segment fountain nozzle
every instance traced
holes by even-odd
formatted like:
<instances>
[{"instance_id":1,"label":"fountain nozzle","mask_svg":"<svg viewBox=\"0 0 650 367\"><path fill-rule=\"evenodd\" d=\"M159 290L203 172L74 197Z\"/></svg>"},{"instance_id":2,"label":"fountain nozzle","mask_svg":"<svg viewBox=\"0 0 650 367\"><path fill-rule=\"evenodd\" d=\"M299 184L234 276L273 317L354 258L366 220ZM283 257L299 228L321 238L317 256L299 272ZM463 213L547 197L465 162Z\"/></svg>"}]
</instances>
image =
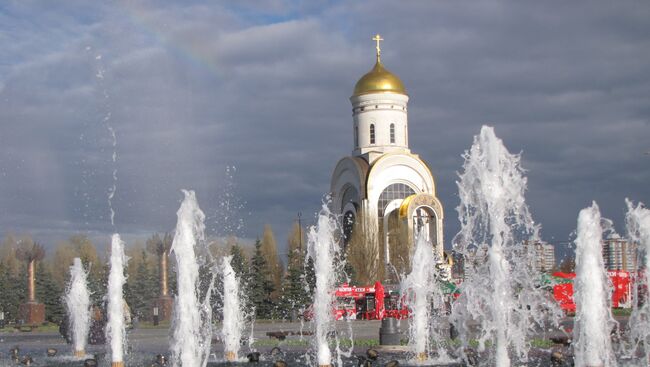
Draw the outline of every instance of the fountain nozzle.
<instances>
[{"instance_id":1,"label":"fountain nozzle","mask_svg":"<svg viewBox=\"0 0 650 367\"><path fill-rule=\"evenodd\" d=\"M122 361L119 361L115 362L111 362L111 367L125 367L124 362Z\"/></svg>"},{"instance_id":2,"label":"fountain nozzle","mask_svg":"<svg viewBox=\"0 0 650 367\"><path fill-rule=\"evenodd\" d=\"M225 354L225 359L228 361L232 362L237 360L237 356L235 352L231 351L226 351Z\"/></svg>"},{"instance_id":3,"label":"fountain nozzle","mask_svg":"<svg viewBox=\"0 0 650 367\"><path fill-rule=\"evenodd\" d=\"M428 358L428 356L426 352L421 352L417 354L416 359L419 362L423 362L427 360Z\"/></svg>"}]
</instances>

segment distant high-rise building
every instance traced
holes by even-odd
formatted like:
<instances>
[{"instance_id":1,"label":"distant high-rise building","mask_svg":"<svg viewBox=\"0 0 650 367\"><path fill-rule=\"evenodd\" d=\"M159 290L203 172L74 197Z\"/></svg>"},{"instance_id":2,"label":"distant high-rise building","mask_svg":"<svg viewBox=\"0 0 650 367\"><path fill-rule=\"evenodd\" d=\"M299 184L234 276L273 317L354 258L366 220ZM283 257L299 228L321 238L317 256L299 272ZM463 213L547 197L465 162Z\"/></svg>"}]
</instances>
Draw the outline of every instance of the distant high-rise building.
<instances>
[{"instance_id":1,"label":"distant high-rise building","mask_svg":"<svg viewBox=\"0 0 650 367\"><path fill-rule=\"evenodd\" d=\"M624 238L622 238L617 234L612 234L606 238L603 242L602 252L606 269L613 271L624 271L633 272L637 271L637 259L636 254L637 248L636 244Z\"/></svg>"},{"instance_id":2,"label":"distant high-rise building","mask_svg":"<svg viewBox=\"0 0 650 367\"><path fill-rule=\"evenodd\" d=\"M537 271L544 272L548 272L552 271L555 267L556 263L555 256L555 249L554 245L547 243L543 241L536 241L535 243L529 244L534 252L534 261L533 265Z\"/></svg>"},{"instance_id":3,"label":"distant high-rise building","mask_svg":"<svg viewBox=\"0 0 650 367\"><path fill-rule=\"evenodd\" d=\"M478 248L471 249L468 253L464 254L457 252L452 252L452 257L454 262L451 271L452 279L462 281L472 274L473 274L476 269L487 261L488 251L488 246L482 246Z\"/></svg>"}]
</instances>

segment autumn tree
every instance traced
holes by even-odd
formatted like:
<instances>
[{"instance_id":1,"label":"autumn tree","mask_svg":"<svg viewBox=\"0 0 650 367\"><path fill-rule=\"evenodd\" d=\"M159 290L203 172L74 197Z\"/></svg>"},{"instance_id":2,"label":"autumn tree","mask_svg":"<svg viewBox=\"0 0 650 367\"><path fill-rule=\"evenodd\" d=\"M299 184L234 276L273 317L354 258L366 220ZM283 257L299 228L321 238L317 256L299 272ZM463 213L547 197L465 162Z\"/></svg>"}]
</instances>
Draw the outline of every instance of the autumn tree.
<instances>
[{"instance_id":1,"label":"autumn tree","mask_svg":"<svg viewBox=\"0 0 650 367\"><path fill-rule=\"evenodd\" d=\"M54 281L62 288L66 286L67 281L69 278L69 271L70 267L73 263L73 259L77 257L77 253L69 242L64 241L58 243L54 250L54 254L51 258L51 274Z\"/></svg>"},{"instance_id":2,"label":"autumn tree","mask_svg":"<svg viewBox=\"0 0 650 367\"><path fill-rule=\"evenodd\" d=\"M100 259L95 246L87 236L82 234L77 234L70 237L68 240L58 243L55 250L51 267L52 276L58 286L64 288L69 277L69 270L75 257L79 257L88 273L88 286L91 293L91 299L94 304L100 304L106 292L106 284L108 273L108 267L106 263Z\"/></svg>"},{"instance_id":3,"label":"autumn tree","mask_svg":"<svg viewBox=\"0 0 650 367\"><path fill-rule=\"evenodd\" d=\"M279 298L283 275L283 268L279 258L276 241L270 225L265 225L260 250L263 257L265 259L266 273L270 282L272 283L274 290L270 297L275 301Z\"/></svg>"},{"instance_id":4,"label":"autumn tree","mask_svg":"<svg viewBox=\"0 0 650 367\"><path fill-rule=\"evenodd\" d=\"M291 267L295 268L299 268L303 267L305 255L306 242L305 239L305 232L303 228L296 222L294 222L287 240L288 255L292 260L288 260L287 269ZM289 256L293 254L297 256Z\"/></svg>"}]
</instances>

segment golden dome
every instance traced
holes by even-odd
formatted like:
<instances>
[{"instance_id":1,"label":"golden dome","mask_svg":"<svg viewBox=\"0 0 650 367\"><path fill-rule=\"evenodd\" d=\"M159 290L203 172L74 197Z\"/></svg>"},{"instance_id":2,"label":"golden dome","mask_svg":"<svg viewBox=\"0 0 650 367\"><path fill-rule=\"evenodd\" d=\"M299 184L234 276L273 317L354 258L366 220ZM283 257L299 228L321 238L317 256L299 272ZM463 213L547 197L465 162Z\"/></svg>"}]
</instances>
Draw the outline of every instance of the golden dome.
<instances>
[{"instance_id":1,"label":"golden dome","mask_svg":"<svg viewBox=\"0 0 650 367\"><path fill-rule=\"evenodd\" d=\"M356 96L373 93L389 93L406 94L405 88L401 80L394 74L389 71L383 66L378 57L378 59L372 70L359 79L355 86L353 95Z\"/></svg>"}]
</instances>

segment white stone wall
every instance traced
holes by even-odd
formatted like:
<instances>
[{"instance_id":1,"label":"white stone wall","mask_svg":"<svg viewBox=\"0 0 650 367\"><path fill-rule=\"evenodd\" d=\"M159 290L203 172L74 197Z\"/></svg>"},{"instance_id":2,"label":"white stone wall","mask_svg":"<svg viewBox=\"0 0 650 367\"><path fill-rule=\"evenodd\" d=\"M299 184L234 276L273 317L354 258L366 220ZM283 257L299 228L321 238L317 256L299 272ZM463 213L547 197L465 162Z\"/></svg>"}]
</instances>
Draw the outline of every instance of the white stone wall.
<instances>
[{"instance_id":1,"label":"white stone wall","mask_svg":"<svg viewBox=\"0 0 650 367\"><path fill-rule=\"evenodd\" d=\"M417 193L428 193L435 196L435 188L433 178L427 166L418 158L414 155L396 154L389 154L378 159L371 169L367 183L367 196L370 202L376 203L382 191L391 184L396 183L403 183L408 185Z\"/></svg>"}]
</instances>

